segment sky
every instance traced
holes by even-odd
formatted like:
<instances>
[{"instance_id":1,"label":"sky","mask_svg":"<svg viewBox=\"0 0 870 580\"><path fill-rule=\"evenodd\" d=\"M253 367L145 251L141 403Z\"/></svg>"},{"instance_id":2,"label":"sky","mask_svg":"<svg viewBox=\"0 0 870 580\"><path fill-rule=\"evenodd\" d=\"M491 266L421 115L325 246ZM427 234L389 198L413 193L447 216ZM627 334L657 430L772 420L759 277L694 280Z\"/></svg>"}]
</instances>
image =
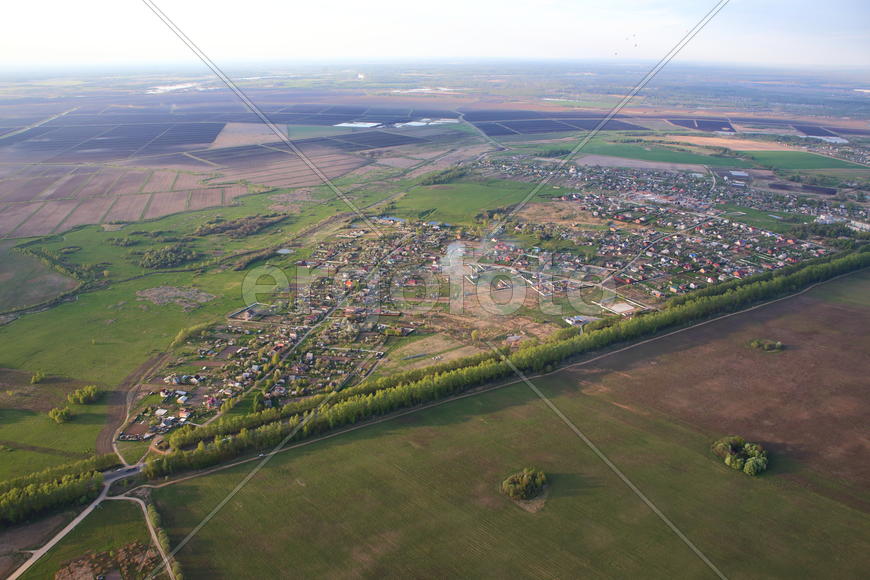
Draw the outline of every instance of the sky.
<instances>
[{"instance_id":1,"label":"sky","mask_svg":"<svg viewBox=\"0 0 870 580\"><path fill-rule=\"evenodd\" d=\"M274 0L154 0L157 5L213 60L221 65L242 62L291 62L430 59L469 60L484 58L637 61L660 59L716 4L715 0L442 0L433 3L402 0L330 0L293 2ZM50 67L147 65L151 63L189 65L198 61L141 0L36 1L4 3L4 33L0 38L0 70ZM870 2L863 0L731 0L673 62L769 65L795 67L870 67Z\"/></svg>"}]
</instances>

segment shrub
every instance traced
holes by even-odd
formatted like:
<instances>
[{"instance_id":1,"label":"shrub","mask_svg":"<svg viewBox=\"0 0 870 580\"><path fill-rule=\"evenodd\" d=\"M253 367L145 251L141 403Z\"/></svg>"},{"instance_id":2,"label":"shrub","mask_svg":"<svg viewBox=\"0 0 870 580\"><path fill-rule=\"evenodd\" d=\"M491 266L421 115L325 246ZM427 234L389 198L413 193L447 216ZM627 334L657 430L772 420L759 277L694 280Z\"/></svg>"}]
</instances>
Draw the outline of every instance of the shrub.
<instances>
[{"instance_id":1,"label":"shrub","mask_svg":"<svg viewBox=\"0 0 870 580\"><path fill-rule=\"evenodd\" d=\"M38 371L31 377L30 382L32 384L38 384L42 382L45 378L45 373L41 371Z\"/></svg>"},{"instance_id":2,"label":"shrub","mask_svg":"<svg viewBox=\"0 0 870 580\"><path fill-rule=\"evenodd\" d=\"M95 385L89 385L79 389L78 389L67 395L67 401L73 404L89 404L95 402L99 397L101 393Z\"/></svg>"},{"instance_id":3,"label":"shrub","mask_svg":"<svg viewBox=\"0 0 870 580\"><path fill-rule=\"evenodd\" d=\"M72 413L68 407L64 407L62 408L53 408L48 412L48 416L57 423L60 424L64 423L68 421L72 418Z\"/></svg>"},{"instance_id":4,"label":"shrub","mask_svg":"<svg viewBox=\"0 0 870 580\"><path fill-rule=\"evenodd\" d=\"M547 481L546 475L541 470L533 468L525 467L522 471L512 474L502 482L501 489L503 493L516 500L526 500L534 497L541 493Z\"/></svg>"}]
</instances>

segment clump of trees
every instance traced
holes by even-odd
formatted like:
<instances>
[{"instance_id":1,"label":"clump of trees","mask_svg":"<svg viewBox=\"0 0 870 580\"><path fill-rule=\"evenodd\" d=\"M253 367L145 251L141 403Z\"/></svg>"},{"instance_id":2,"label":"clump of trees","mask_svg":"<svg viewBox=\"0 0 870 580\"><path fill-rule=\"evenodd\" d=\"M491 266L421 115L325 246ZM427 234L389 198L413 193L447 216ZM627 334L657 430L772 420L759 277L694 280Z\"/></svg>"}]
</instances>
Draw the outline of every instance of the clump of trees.
<instances>
[{"instance_id":1,"label":"clump of trees","mask_svg":"<svg viewBox=\"0 0 870 580\"><path fill-rule=\"evenodd\" d=\"M106 240L110 245L118 247L128 247L133 246L139 243L135 238L127 237L111 237Z\"/></svg>"},{"instance_id":2,"label":"clump of trees","mask_svg":"<svg viewBox=\"0 0 870 580\"><path fill-rule=\"evenodd\" d=\"M42 382L45 378L46 377L45 373L41 371L37 371L36 373L32 375L30 380L30 384L38 384Z\"/></svg>"},{"instance_id":3,"label":"clump of trees","mask_svg":"<svg viewBox=\"0 0 870 580\"><path fill-rule=\"evenodd\" d=\"M746 442L742 436L728 436L716 441L712 446L713 453L723 459L724 463L733 469L741 471L750 476L757 476L768 468L768 458L767 451L759 444Z\"/></svg>"},{"instance_id":4,"label":"clump of trees","mask_svg":"<svg viewBox=\"0 0 870 580\"><path fill-rule=\"evenodd\" d=\"M775 341L767 339L754 339L749 343L750 347L768 352L777 352L782 351L785 347L781 341Z\"/></svg>"},{"instance_id":5,"label":"clump of trees","mask_svg":"<svg viewBox=\"0 0 870 580\"><path fill-rule=\"evenodd\" d=\"M148 250L142 253L139 263L140 267L151 269L161 269L174 267L184 264L197 258L197 253L189 248L183 243L176 243L165 247Z\"/></svg>"},{"instance_id":6,"label":"clump of trees","mask_svg":"<svg viewBox=\"0 0 870 580\"><path fill-rule=\"evenodd\" d=\"M217 217L201 225L194 230L194 235L201 236L213 234L225 234L229 237L234 239L243 238L254 234L265 228L283 221L288 216L279 214L274 213L270 214L249 216L232 220L225 220L221 217Z\"/></svg>"},{"instance_id":7,"label":"clump of trees","mask_svg":"<svg viewBox=\"0 0 870 580\"><path fill-rule=\"evenodd\" d=\"M425 186L431 185L446 184L466 176L471 172L467 167L456 166L448 169L435 172L422 178L419 183Z\"/></svg>"},{"instance_id":8,"label":"clump of trees","mask_svg":"<svg viewBox=\"0 0 870 580\"><path fill-rule=\"evenodd\" d=\"M57 423L60 424L64 423L70 420L73 415L69 407L57 407L52 409L48 412L48 416Z\"/></svg>"},{"instance_id":9,"label":"clump of trees","mask_svg":"<svg viewBox=\"0 0 870 580\"><path fill-rule=\"evenodd\" d=\"M72 404L89 404L97 401L101 393L95 385L88 385L69 393L67 397L68 402Z\"/></svg>"},{"instance_id":10,"label":"clump of trees","mask_svg":"<svg viewBox=\"0 0 870 580\"><path fill-rule=\"evenodd\" d=\"M517 500L528 500L540 494L543 490L547 482L546 474L538 468L525 467L522 471L512 474L503 481L501 485L501 490L512 499Z\"/></svg>"}]
</instances>

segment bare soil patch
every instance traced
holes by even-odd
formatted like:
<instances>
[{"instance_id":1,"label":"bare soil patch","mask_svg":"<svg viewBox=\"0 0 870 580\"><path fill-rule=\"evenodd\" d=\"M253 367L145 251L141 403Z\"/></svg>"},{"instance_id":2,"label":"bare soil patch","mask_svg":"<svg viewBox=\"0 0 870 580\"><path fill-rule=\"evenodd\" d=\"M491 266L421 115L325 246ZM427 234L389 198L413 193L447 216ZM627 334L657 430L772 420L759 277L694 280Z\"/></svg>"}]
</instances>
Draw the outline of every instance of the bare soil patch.
<instances>
[{"instance_id":1,"label":"bare soil patch","mask_svg":"<svg viewBox=\"0 0 870 580\"><path fill-rule=\"evenodd\" d=\"M146 300L158 305L173 304L177 304L183 307L187 311L195 308L202 304L217 298L213 295L194 288L186 287L161 286L135 292L140 300Z\"/></svg>"},{"instance_id":2,"label":"bare soil patch","mask_svg":"<svg viewBox=\"0 0 870 580\"><path fill-rule=\"evenodd\" d=\"M649 161L600 155L591 154L587 155L583 155L574 162L578 165L609 167L623 167L645 169L658 169L668 171L679 171L688 170L697 171L701 168L698 165Z\"/></svg>"}]
</instances>

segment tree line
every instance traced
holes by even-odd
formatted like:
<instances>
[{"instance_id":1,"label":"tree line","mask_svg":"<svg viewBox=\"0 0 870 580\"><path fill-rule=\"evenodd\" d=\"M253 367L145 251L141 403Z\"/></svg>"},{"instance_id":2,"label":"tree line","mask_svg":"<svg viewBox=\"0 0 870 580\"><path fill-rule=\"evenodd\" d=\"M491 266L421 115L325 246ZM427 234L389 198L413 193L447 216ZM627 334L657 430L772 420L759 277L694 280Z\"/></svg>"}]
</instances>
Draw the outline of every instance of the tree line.
<instances>
[{"instance_id":1,"label":"tree line","mask_svg":"<svg viewBox=\"0 0 870 580\"><path fill-rule=\"evenodd\" d=\"M78 461L62 464L20 477L7 480L0 482L0 493L4 493L12 488L57 481L68 475L75 475L95 471L104 471L120 465L118 457L114 454L102 454Z\"/></svg>"},{"instance_id":2,"label":"tree line","mask_svg":"<svg viewBox=\"0 0 870 580\"><path fill-rule=\"evenodd\" d=\"M34 483L21 487L14 487L0 494L0 524L13 524L26 520L35 515L47 510L74 504L83 504L95 498L99 493L103 480L102 474L96 471L92 471L83 473L63 476L57 480L39 483Z\"/></svg>"},{"instance_id":3,"label":"tree line","mask_svg":"<svg viewBox=\"0 0 870 580\"><path fill-rule=\"evenodd\" d=\"M179 450L147 462L144 474L150 478L165 476L187 469L202 469L251 451L275 446L295 431L291 441L296 441L403 409L445 398L484 384L512 376L514 367L526 372L539 372L574 356L650 336L667 329L686 325L699 320L739 310L755 303L795 292L812 284L848 272L870 266L870 252L859 252L809 265L780 275L740 281L719 294L698 296L653 313L620 320L580 334L565 334L566 338L531 346L508 355L495 354L466 361L466 365L448 369L422 369L419 378L393 384L386 378L351 389L319 410L311 409L294 413L292 409L263 411L257 418L274 417L278 419L250 429L242 427L236 435L216 437L208 444L201 438L193 450ZM199 437L192 431L185 435L191 442ZM370 390L379 383L383 388ZM289 420L283 421L285 412Z\"/></svg>"}]
</instances>

